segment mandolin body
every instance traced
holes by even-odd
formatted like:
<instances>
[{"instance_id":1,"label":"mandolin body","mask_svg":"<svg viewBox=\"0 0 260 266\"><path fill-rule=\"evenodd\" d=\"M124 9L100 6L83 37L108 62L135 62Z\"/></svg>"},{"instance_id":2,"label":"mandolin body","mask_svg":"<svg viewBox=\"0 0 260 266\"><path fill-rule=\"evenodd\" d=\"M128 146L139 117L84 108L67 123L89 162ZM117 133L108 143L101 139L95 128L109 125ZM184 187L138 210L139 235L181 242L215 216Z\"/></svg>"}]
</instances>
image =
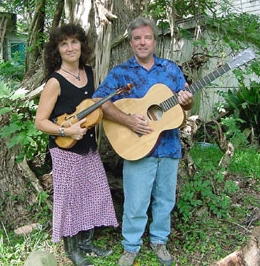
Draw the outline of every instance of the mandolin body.
<instances>
[{"instance_id":1,"label":"mandolin body","mask_svg":"<svg viewBox=\"0 0 260 266\"><path fill-rule=\"evenodd\" d=\"M103 116L103 114L101 106L99 106L92 111L88 113L87 110L91 109L95 103L92 99L85 99L78 105L75 112L71 114L66 113L60 116L55 119L55 123L60 126L64 128L68 128L79 121L84 118L86 118L85 122L80 125L82 126L80 127L89 129L98 124L101 120ZM76 144L77 140L67 137L57 136L55 140L56 143L59 147L67 149L71 148ZM86 115L84 114L87 113Z\"/></svg>"}]
</instances>

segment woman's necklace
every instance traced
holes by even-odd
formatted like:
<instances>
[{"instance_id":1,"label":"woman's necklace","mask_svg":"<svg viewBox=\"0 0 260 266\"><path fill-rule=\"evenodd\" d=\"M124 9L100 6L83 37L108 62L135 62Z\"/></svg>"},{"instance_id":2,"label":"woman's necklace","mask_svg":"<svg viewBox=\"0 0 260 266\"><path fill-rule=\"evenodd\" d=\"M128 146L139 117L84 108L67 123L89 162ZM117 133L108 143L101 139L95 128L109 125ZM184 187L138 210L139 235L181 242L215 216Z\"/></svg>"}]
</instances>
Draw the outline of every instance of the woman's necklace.
<instances>
[{"instance_id":1,"label":"woman's necklace","mask_svg":"<svg viewBox=\"0 0 260 266\"><path fill-rule=\"evenodd\" d=\"M78 71L78 75L76 75L66 70L61 67L61 71L62 70L67 73L73 76L79 81L80 81L80 68Z\"/></svg>"}]
</instances>

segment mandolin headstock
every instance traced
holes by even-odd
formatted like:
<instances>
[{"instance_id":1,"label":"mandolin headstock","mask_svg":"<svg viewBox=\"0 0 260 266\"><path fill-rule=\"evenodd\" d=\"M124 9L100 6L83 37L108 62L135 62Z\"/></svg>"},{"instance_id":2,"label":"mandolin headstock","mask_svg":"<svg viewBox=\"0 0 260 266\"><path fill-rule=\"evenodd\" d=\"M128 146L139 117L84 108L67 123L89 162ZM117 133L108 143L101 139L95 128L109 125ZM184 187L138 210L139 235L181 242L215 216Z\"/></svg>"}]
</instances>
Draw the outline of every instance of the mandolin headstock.
<instances>
[{"instance_id":1,"label":"mandolin headstock","mask_svg":"<svg viewBox=\"0 0 260 266\"><path fill-rule=\"evenodd\" d=\"M120 94L123 93L128 92L133 88L133 84L129 83L127 85L120 88L116 90L116 94Z\"/></svg>"}]
</instances>

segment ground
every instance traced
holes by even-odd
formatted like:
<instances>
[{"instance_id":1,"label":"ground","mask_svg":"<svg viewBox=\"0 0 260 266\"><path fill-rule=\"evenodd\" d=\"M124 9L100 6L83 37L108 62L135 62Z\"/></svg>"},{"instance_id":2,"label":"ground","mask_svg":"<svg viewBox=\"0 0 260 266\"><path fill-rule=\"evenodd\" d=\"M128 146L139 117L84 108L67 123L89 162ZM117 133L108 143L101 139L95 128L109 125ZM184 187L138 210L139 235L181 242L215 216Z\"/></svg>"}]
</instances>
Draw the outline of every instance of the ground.
<instances>
[{"instance_id":1,"label":"ground","mask_svg":"<svg viewBox=\"0 0 260 266\"><path fill-rule=\"evenodd\" d=\"M206 233L207 237L204 239L216 238L216 243L210 241L206 243L197 242L198 248L194 250L194 243L191 242L197 239L192 240L193 234L186 231L187 235L177 229L175 225L180 222L173 212L172 221L172 232L167 246L173 255L175 259L176 266L191 266L212 265L215 257L219 259L219 247L225 250L224 257L233 252L239 248L238 239L242 238L247 239L250 235L254 226L259 225L260 219L260 207L256 207L256 202L260 203L260 193L255 189L260 187L259 181L253 180L249 177L245 177L237 175L228 175L226 178L233 180L239 185L240 189L232 198L232 206L236 207L244 204L245 199L249 200L247 206L249 215L243 220L238 220L235 222L231 219L217 219L210 229L207 224L205 228L200 228L201 234ZM123 195L121 188L112 189L112 192L120 224L119 228L113 229L101 228L96 230L94 241L97 245L102 245L105 243L114 249L114 254L105 259L101 260L94 259L95 265L99 266L104 265L115 265L123 250L120 243L122 238L121 235L121 222ZM144 243L135 265L159 266L155 256L151 252L149 246L149 240L147 230L143 236ZM64 252L62 243L55 246L57 254L58 265L71 266L71 262L67 259ZM193 222L204 219L203 214L200 218L197 213ZM191 226L191 230L199 230L199 228ZM189 243L192 246L190 252L188 247ZM203 221L200 226L203 226ZM223 239L223 233L225 236Z\"/></svg>"}]
</instances>

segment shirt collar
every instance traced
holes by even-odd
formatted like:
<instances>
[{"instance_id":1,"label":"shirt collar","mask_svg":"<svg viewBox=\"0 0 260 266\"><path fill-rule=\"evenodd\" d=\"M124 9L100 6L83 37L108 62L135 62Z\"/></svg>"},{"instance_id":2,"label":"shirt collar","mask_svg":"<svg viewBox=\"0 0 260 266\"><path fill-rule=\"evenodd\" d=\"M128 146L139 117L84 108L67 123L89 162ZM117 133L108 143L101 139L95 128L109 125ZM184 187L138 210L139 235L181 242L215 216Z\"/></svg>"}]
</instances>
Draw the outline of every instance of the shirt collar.
<instances>
[{"instance_id":1,"label":"shirt collar","mask_svg":"<svg viewBox=\"0 0 260 266\"><path fill-rule=\"evenodd\" d=\"M136 60L135 56L132 56L128 61L129 66L132 67L137 67L141 65L136 61ZM154 56L154 63L155 67L157 65L161 65L161 66L163 65L165 60L161 58L157 57L154 53L153 58Z\"/></svg>"}]
</instances>

